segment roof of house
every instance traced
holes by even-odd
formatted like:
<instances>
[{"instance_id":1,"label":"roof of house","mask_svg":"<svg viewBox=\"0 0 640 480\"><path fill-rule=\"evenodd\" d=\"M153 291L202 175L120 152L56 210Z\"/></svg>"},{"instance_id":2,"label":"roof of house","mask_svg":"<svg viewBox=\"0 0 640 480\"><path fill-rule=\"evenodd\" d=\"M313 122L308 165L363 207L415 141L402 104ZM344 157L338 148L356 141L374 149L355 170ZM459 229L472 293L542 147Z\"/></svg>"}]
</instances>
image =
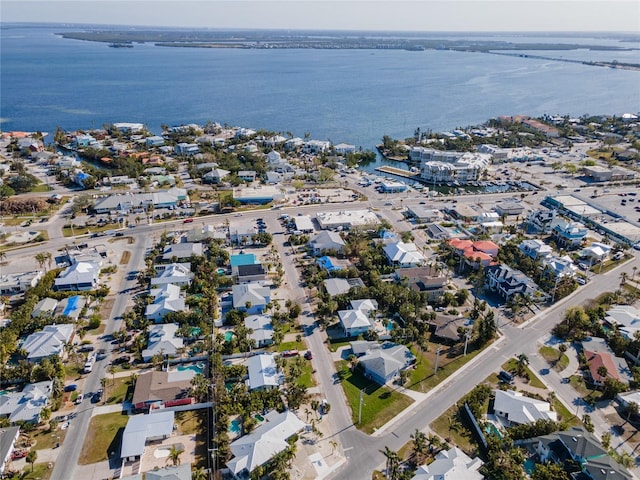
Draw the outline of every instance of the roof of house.
<instances>
[{"instance_id":1,"label":"roof of house","mask_svg":"<svg viewBox=\"0 0 640 480\"><path fill-rule=\"evenodd\" d=\"M143 358L149 358L156 354L173 355L176 353L178 349L183 347L184 343L182 338L176 337L176 334L179 328L178 324L172 323L170 324L161 324L150 327L148 334L148 346L142 353Z\"/></svg>"},{"instance_id":2,"label":"roof of house","mask_svg":"<svg viewBox=\"0 0 640 480\"><path fill-rule=\"evenodd\" d=\"M411 364L415 358L405 346L389 343L383 343L380 349L371 349L362 356L359 361L366 371L376 374L379 378L388 378L389 376Z\"/></svg>"},{"instance_id":3,"label":"roof of house","mask_svg":"<svg viewBox=\"0 0 640 480\"><path fill-rule=\"evenodd\" d=\"M18 426L13 426L11 427L4 427L0 429L0 467L2 467L4 460L8 458L12 450L19 435L20 427Z\"/></svg>"},{"instance_id":4,"label":"roof of house","mask_svg":"<svg viewBox=\"0 0 640 480\"><path fill-rule=\"evenodd\" d=\"M558 432L555 434L570 451L575 455L585 459L591 459L601 457L606 454L606 450L601 445L597 438L592 434L588 432L582 427L573 427L566 431Z\"/></svg>"},{"instance_id":5,"label":"roof of house","mask_svg":"<svg viewBox=\"0 0 640 480\"><path fill-rule=\"evenodd\" d=\"M233 303L233 308L244 308L249 301L253 306L260 305L266 305L270 296L270 287L261 286L256 284L243 284L241 285L235 285L232 287Z\"/></svg>"},{"instance_id":6,"label":"roof of house","mask_svg":"<svg viewBox=\"0 0 640 480\"><path fill-rule=\"evenodd\" d=\"M557 413L550 410L550 403L525 396L520 392L516 392L512 390L503 391L498 389L495 393L494 411L504 412L507 419L512 422L518 424L531 423L541 419L557 421Z\"/></svg>"},{"instance_id":7,"label":"roof of house","mask_svg":"<svg viewBox=\"0 0 640 480\"><path fill-rule=\"evenodd\" d=\"M370 341L362 340L360 341L356 341L350 342L351 349L354 355L359 356L363 355L370 350L379 349L382 347L377 341Z\"/></svg>"},{"instance_id":8,"label":"roof of house","mask_svg":"<svg viewBox=\"0 0 640 480\"><path fill-rule=\"evenodd\" d=\"M582 467L593 480L631 480L637 478L608 455L604 456L588 460Z\"/></svg>"},{"instance_id":9,"label":"roof of house","mask_svg":"<svg viewBox=\"0 0 640 480\"><path fill-rule=\"evenodd\" d=\"M324 285L327 292L330 296L333 296L348 292L351 288L364 287L364 282L359 278L330 278L323 281Z\"/></svg>"},{"instance_id":10,"label":"roof of house","mask_svg":"<svg viewBox=\"0 0 640 480\"><path fill-rule=\"evenodd\" d=\"M146 317L153 317L159 314L165 314L171 312L185 311L185 299L181 295L179 286L170 283L168 284L164 284L159 288L149 290L150 295L154 297L153 303L146 306L145 313Z\"/></svg>"},{"instance_id":11,"label":"roof of house","mask_svg":"<svg viewBox=\"0 0 640 480\"><path fill-rule=\"evenodd\" d=\"M202 243L181 242L177 244L172 244L168 246L164 249L163 256L163 260L170 260L174 257L179 259L188 258L193 255L200 256L203 254L203 247Z\"/></svg>"},{"instance_id":12,"label":"roof of house","mask_svg":"<svg viewBox=\"0 0 640 480\"><path fill-rule=\"evenodd\" d=\"M153 371L144 373L139 375L136 381L132 401L133 405L148 402L165 402L173 400L182 396L191 389L191 380L196 374L195 370L189 369L179 371Z\"/></svg>"},{"instance_id":13,"label":"roof of house","mask_svg":"<svg viewBox=\"0 0 640 480\"><path fill-rule=\"evenodd\" d=\"M451 449L442 451L438 453L435 459L431 464L420 466L416 471L415 476L410 480L481 480L485 477L478 472L483 463L479 458L472 459L461 450L456 447L452 447Z\"/></svg>"},{"instance_id":14,"label":"roof of house","mask_svg":"<svg viewBox=\"0 0 640 480\"><path fill-rule=\"evenodd\" d=\"M268 387L278 386L282 375L279 372L275 360L275 356L271 354L261 354L250 357L247 361L247 365L249 374L249 388L254 389Z\"/></svg>"},{"instance_id":15,"label":"roof of house","mask_svg":"<svg viewBox=\"0 0 640 480\"><path fill-rule=\"evenodd\" d=\"M418 249L414 243L394 242L396 243L391 243L382 248L390 261L402 265L414 265L422 263L426 260L424 256Z\"/></svg>"},{"instance_id":16,"label":"roof of house","mask_svg":"<svg viewBox=\"0 0 640 480\"><path fill-rule=\"evenodd\" d=\"M0 415L8 416L9 420L12 422L24 421L29 422L34 422L38 420L41 410L45 407L52 392L52 381L45 381L26 385L21 392L10 392L0 396Z\"/></svg>"},{"instance_id":17,"label":"roof of house","mask_svg":"<svg viewBox=\"0 0 640 480\"><path fill-rule=\"evenodd\" d=\"M145 473L145 480L191 480L192 476L191 467L191 463L186 463L175 466L168 466L155 470L150 470Z\"/></svg>"},{"instance_id":18,"label":"roof of house","mask_svg":"<svg viewBox=\"0 0 640 480\"><path fill-rule=\"evenodd\" d=\"M91 283L98 278L99 272L99 266L95 262L79 261L81 262L74 263L59 274L59 275L55 280L55 285L69 285Z\"/></svg>"},{"instance_id":19,"label":"roof of house","mask_svg":"<svg viewBox=\"0 0 640 480\"><path fill-rule=\"evenodd\" d=\"M367 313L373 310L378 310L378 302L374 299L357 299L350 301L351 308L354 310L360 310Z\"/></svg>"},{"instance_id":20,"label":"roof of house","mask_svg":"<svg viewBox=\"0 0 640 480\"><path fill-rule=\"evenodd\" d=\"M342 310L337 312L341 323L345 329L364 328L370 328L373 326L368 316L367 312L360 310Z\"/></svg>"},{"instance_id":21,"label":"roof of house","mask_svg":"<svg viewBox=\"0 0 640 480\"><path fill-rule=\"evenodd\" d=\"M126 426L122 437L121 452L121 458L125 458L139 456L143 454L147 438L161 437L170 435L173 431L174 421L174 411L161 411L154 413L130 416Z\"/></svg>"},{"instance_id":22,"label":"roof of house","mask_svg":"<svg viewBox=\"0 0 640 480\"><path fill-rule=\"evenodd\" d=\"M608 377L613 378L617 380L621 379L616 366L612 358L614 356L607 352L594 352L587 350L583 350L587 360L591 376L595 382L603 382ZM608 370L606 376L601 376L598 372L600 367L604 367Z\"/></svg>"},{"instance_id":23,"label":"roof of house","mask_svg":"<svg viewBox=\"0 0 640 480\"><path fill-rule=\"evenodd\" d=\"M227 462L227 466L233 474L238 474L244 470L251 472L257 467L264 464L276 454L284 450L288 447L286 439L299 432L305 427L305 423L300 420L292 411L285 411L272 418L267 418L266 422L258 427L251 433L240 438L230 444L230 449L234 456L231 460Z\"/></svg>"},{"instance_id":24,"label":"roof of house","mask_svg":"<svg viewBox=\"0 0 640 480\"><path fill-rule=\"evenodd\" d=\"M265 267L261 264L254 264L252 265L241 265L237 267L238 277L244 277L260 275L266 275Z\"/></svg>"},{"instance_id":25,"label":"roof of house","mask_svg":"<svg viewBox=\"0 0 640 480\"><path fill-rule=\"evenodd\" d=\"M58 304L58 300L51 298L47 297L42 299L37 303L33 309L32 313L32 317L34 318L40 315L45 315L52 314L56 308Z\"/></svg>"},{"instance_id":26,"label":"roof of house","mask_svg":"<svg viewBox=\"0 0 640 480\"><path fill-rule=\"evenodd\" d=\"M344 241L338 232L330 231L322 231L315 236L311 241L313 248L321 250L326 249L338 249L345 245Z\"/></svg>"},{"instance_id":27,"label":"roof of house","mask_svg":"<svg viewBox=\"0 0 640 480\"><path fill-rule=\"evenodd\" d=\"M248 334L248 337L258 342L268 341L273 339L274 329L272 323L272 319L270 315L266 315L251 315L245 318L244 321L245 327L252 330L252 333Z\"/></svg>"},{"instance_id":28,"label":"roof of house","mask_svg":"<svg viewBox=\"0 0 640 480\"><path fill-rule=\"evenodd\" d=\"M74 329L74 324L59 324L57 325L47 325L40 331L33 333L26 338L21 347L27 352L27 359L38 359L55 355L60 355L63 351L65 342L67 342L71 339Z\"/></svg>"},{"instance_id":29,"label":"roof of house","mask_svg":"<svg viewBox=\"0 0 640 480\"><path fill-rule=\"evenodd\" d=\"M154 278L151 279L151 285L159 285L167 283L180 283L186 281L190 281L193 277L193 273L191 273L189 264L174 263L169 265Z\"/></svg>"}]
</instances>

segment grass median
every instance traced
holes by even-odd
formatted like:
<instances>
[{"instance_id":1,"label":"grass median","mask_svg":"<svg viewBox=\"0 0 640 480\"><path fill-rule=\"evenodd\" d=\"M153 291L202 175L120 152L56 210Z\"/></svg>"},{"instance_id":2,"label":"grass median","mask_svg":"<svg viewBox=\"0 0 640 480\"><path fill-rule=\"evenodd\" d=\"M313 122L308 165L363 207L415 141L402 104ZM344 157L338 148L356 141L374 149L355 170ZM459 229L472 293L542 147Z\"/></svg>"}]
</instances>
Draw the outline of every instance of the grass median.
<instances>
[{"instance_id":1,"label":"grass median","mask_svg":"<svg viewBox=\"0 0 640 480\"><path fill-rule=\"evenodd\" d=\"M85 438L85 442L78 463L81 465L86 465L108 460L110 452L118 453L123 432L129 418L126 413L118 412L99 415L97 415L92 418Z\"/></svg>"}]
</instances>

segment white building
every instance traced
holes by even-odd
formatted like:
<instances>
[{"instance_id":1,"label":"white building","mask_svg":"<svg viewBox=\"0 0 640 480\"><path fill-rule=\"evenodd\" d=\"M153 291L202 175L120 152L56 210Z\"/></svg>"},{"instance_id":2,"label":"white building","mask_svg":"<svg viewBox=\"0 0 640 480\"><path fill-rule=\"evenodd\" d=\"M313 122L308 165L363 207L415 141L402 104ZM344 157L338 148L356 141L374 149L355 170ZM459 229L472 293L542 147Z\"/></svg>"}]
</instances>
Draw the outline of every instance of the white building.
<instances>
[{"instance_id":1,"label":"white building","mask_svg":"<svg viewBox=\"0 0 640 480\"><path fill-rule=\"evenodd\" d=\"M466 152L441 151L423 147L411 147L409 154L411 160L420 162L421 166L421 178L425 181L435 183L450 183L457 182L463 184L478 180L483 171L485 171L490 162L491 155L478 153Z\"/></svg>"},{"instance_id":2,"label":"white building","mask_svg":"<svg viewBox=\"0 0 640 480\"><path fill-rule=\"evenodd\" d=\"M144 362L149 362L154 355L159 354L164 356L175 355L184 345L183 339L176 336L179 329L177 324L174 323L170 324L164 324L154 325L149 328L148 337L148 345L146 349L142 351L142 357Z\"/></svg>"},{"instance_id":3,"label":"white building","mask_svg":"<svg viewBox=\"0 0 640 480\"><path fill-rule=\"evenodd\" d=\"M170 264L160 271L156 277L151 279L151 285L159 287L163 285L170 284L181 286L190 284L194 274L190 270L190 264L186 264L174 263L175 264Z\"/></svg>"},{"instance_id":4,"label":"white building","mask_svg":"<svg viewBox=\"0 0 640 480\"><path fill-rule=\"evenodd\" d=\"M28 289L36 286L42 277L43 273L42 271L30 271L30 272L7 274L0 275L0 295L13 295L25 292Z\"/></svg>"},{"instance_id":5,"label":"white building","mask_svg":"<svg viewBox=\"0 0 640 480\"><path fill-rule=\"evenodd\" d=\"M498 389L494 391L495 395L494 410L496 415L504 419L513 424L519 424L532 423L538 420L557 420L557 413L551 410L551 406L548 402L525 396L520 392L509 390L504 391Z\"/></svg>"},{"instance_id":6,"label":"white building","mask_svg":"<svg viewBox=\"0 0 640 480\"><path fill-rule=\"evenodd\" d=\"M251 315L245 318L244 323L246 328L252 331L248 334L248 338L254 341L257 348L263 348L273 343L273 339L274 329L272 323L271 315L262 314L258 315Z\"/></svg>"},{"instance_id":7,"label":"white building","mask_svg":"<svg viewBox=\"0 0 640 480\"><path fill-rule=\"evenodd\" d=\"M461 450L456 447L452 447L451 449L442 451L437 454L435 461L430 464L419 467L416 471L414 477L410 480L480 480L485 479L483 475L478 472L483 463L478 457L472 459Z\"/></svg>"},{"instance_id":8,"label":"white building","mask_svg":"<svg viewBox=\"0 0 640 480\"><path fill-rule=\"evenodd\" d=\"M319 224L322 229L334 229L341 228L348 229L356 227L371 226L376 226L381 222L375 214L375 213L368 210L353 210L349 211L318 212L316 217Z\"/></svg>"},{"instance_id":9,"label":"white building","mask_svg":"<svg viewBox=\"0 0 640 480\"><path fill-rule=\"evenodd\" d=\"M56 325L47 325L41 331L35 332L27 337L21 346L27 353L27 361L36 363L45 358L48 358L54 355L63 356L65 344L71 341L74 333L74 328L73 324L60 324Z\"/></svg>"},{"instance_id":10,"label":"white building","mask_svg":"<svg viewBox=\"0 0 640 480\"><path fill-rule=\"evenodd\" d=\"M91 261L81 261L74 263L59 274L54 283L54 289L58 291L85 291L97 288L99 280L100 266L97 262Z\"/></svg>"},{"instance_id":11,"label":"white building","mask_svg":"<svg viewBox=\"0 0 640 480\"><path fill-rule=\"evenodd\" d=\"M418 250L417 246L413 243L395 242L397 243L391 243L385 246L383 250L388 260L391 264L402 268L416 267L425 263L425 256Z\"/></svg>"},{"instance_id":12,"label":"white building","mask_svg":"<svg viewBox=\"0 0 640 480\"><path fill-rule=\"evenodd\" d=\"M147 442L162 440L168 438L173 432L175 415L173 411L162 411L154 413L130 416L122 436L121 457L124 461L134 461L138 459L143 455Z\"/></svg>"},{"instance_id":13,"label":"white building","mask_svg":"<svg viewBox=\"0 0 640 480\"><path fill-rule=\"evenodd\" d=\"M250 357L247 361L248 373L249 373L248 386L249 390L265 390L277 388L283 380L283 376L279 371L273 354L261 354Z\"/></svg>"},{"instance_id":14,"label":"white building","mask_svg":"<svg viewBox=\"0 0 640 480\"><path fill-rule=\"evenodd\" d=\"M158 288L150 290L149 294L154 298L152 304L147 305L145 312L145 316L151 321L158 322L167 314L173 312L185 311L185 300L181 293L180 286L169 283Z\"/></svg>"}]
</instances>

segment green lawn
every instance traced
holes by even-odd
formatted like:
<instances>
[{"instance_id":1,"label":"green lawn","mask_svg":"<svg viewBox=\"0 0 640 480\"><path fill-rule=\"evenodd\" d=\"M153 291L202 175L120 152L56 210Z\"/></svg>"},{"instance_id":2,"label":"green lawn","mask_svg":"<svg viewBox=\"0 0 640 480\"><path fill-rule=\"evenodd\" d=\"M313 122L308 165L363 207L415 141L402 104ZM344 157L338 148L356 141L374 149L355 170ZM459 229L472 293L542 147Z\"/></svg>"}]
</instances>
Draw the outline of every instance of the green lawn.
<instances>
[{"instance_id":1,"label":"green lawn","mask_svg":"<svg viewBox=\"0 0 640 480\"><path fill-rule=\"evenodd\" d=\"M53 190L47 184L41 183L32 188L30 192L35 193L40 193L47 192Z\"/></svg>"},{"instance_id":2,"label":"green lawn","mask_svg":"<svg viewBox=\"0 0 640 480\"><path fill-rule=\"evenodd\" d=\"M91 420L85 439L85 442L78 462L81 466L108 460L110 451L117 453L123 432L128 420L128 415L118 412L94 416Z\"/></svg>"},{"instance_id":3,"label":"green lawn","mask_svg":"<svg viewBox=\"0 0 640 480\"><path fill-rule=\"evenodd\" d=\"M49 468L49 463L34 463L32 472L32 467L29 463L24 467L22 476L18 477L22 480L48 480L50 477L52 472L52 468Z\"/></svg>"},{"instance_id":4,"label":"green lawn","mask_svg":"<svg viewBox=\"0 0 640 480\"><path fill-rule=\"evenodd\" d=\"M118 229L119 225L118 223L109 224L100 226L96 226L82 227L78 226L73 228L73 233L71 227L63 227L62 231L64 237L68 237L86 234L91 233L99 233L107 231L112 230Z\"/></svg>"},{"instance_id":5,"label":"green lawn","mask_svg":"<svg viewBox=\"0 0 640 480\"><path fill-rule=\"evenodd\" d=\"M527 365L524 368L525 372L529 374L529 385L535 388L546 389L546 387ZM502 365L502 369L511 372L515 372L517 369L517 359L513 358L506 362Z\"/></svg>"},{"instance_id":6,"label":"green lawn","mask_svg":"<svg viewBox=\"0 0 640 480\"><path fill-rule=\"evenodd\" d=\"M468 454L473 453L477 448L472 432L465 427L460 421L456 419L456 414L458 410L457 406L453 404L445 413L435 420L429 426L434 432L442 438L447 439L447 443L452 443Z\"/></svg>"},{"instance_id":7,"label":"green lawn","mask_svg":"<svg viewBox=\"0 0 640 480\"><path fill-rule=\"evenodd\" d=\"M303 366L302 370L302 374L299 379L299 384L304 387L310 388L316 385L316 383L311 362L306 362Z\"/></svg>"},{"instance_id":8,"label":"green lawn","mask_svg":"<svg viewBox=\"0 0 640 480\"><path fill-rule=\"evenodd\" d=\"M387 387L382 387L368 379L358 370L350 372L341 383L346 396L351 407L354 424L365 433L371 434L386 423L412 403L412 399ZM364 390L362 410L362 422L358 425L358 416L361 390ZM338 361L335 366L339 372L348 363L344 361Z\"/></svg>"},{"instance_id":9,"label":"green lawn","mask_svg":"<svg viewBox=\"0 0 640 480\"><path fill-rule=\"evenodd\" d=\"M569 364L569 359L566 354L562 353L558 349L548 346L544 346L539 349L539 352L546 361L551 364L554 369L558 371L564 370Z\"/></svg>"},{"instance_id":10,"label":"green lawn","mask_svg":"<svg viewBox=\"0 0 640 480\"><path fill-rule=\"evenodd\" d=\"M554 402L554 409L557 413L561 422L566 422L567 428L573 426L579 426L582 424L581 420L564 405L561 401L556 399Z\"/></svg>"},{"instance_id":11,"label":"green lawn","mask_svg":"<svg viewBox=\"0 0 640 480\"><path fill-rule=\"evenodd\" d=\"M284 342L280 343L277 347L277 352L282 352L288 350L306 350L307 348L304 342L305 341L298 342L294 341L290 341L288 342Z\"/></svg>"},{"instance_id":12,"label":"green lawn","mask_svg":"<svg viewBox=\"0 0 640 480\"><path fill-rule=\"evenodd\" d=\"M334 342L330 341L328 344L328 347L331 352L336 352L340 347L347 346L350 344L350 340L348 341L338 341Z\"/></svg>"},{"instance_id":13,"label":"green lawn","mask_svg":"<svg viewBox=\"0 0 640 480\"><path fill-rule=\"evenodd\" d=\"M593 390L587 387L586 383L581 375L574 375L570 377L570 383L573 388L587 401L598 401L601 396L601 392L597 390Z\"/></svg>"},{"instance_id":14,"label":"green lawn","mask_svg":"<svg viewBox=\"0 0 640 480\"><path fill-rule=\"evenodd\" d=\"M31 434L36 443L34 447L37 451L38 450L46 449L55 447L55 444L59 442L62 443L66 434L67 430L60 430L58 426L55 430L51 431L43 430L38 430L36 434Z\"/></svg>"},{"instance_id":15,"label":"green lawn","mask_svg":"<svg viewBox=\"0 0 640 480\"><path fill-rule=\"evenodd\" d=\"M127 397L127 394L133 395L133 389L131 388L130 381L131 377L114 378L115 380L107 376L107 382L105 390L105 404L116 404L123 403Z\"/></svg>"}]
</instances>

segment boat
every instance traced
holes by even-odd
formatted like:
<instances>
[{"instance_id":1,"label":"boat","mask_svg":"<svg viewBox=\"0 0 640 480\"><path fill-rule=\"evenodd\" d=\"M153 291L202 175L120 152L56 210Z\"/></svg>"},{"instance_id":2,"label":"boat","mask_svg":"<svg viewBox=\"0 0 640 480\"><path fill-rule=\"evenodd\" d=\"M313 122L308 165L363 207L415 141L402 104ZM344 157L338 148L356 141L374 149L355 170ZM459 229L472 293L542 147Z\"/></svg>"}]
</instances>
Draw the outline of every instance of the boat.
<instances>
[{"instance_id":1,"label":"boat","mask_svg":"<svg viewBox=\"0 0 640 480\"><path fill-rule=\"evenodd\" d=\"M108 46L112 48L133 48L133 45L130 43L110 43Z\"/></svg>"}]
</instances>

